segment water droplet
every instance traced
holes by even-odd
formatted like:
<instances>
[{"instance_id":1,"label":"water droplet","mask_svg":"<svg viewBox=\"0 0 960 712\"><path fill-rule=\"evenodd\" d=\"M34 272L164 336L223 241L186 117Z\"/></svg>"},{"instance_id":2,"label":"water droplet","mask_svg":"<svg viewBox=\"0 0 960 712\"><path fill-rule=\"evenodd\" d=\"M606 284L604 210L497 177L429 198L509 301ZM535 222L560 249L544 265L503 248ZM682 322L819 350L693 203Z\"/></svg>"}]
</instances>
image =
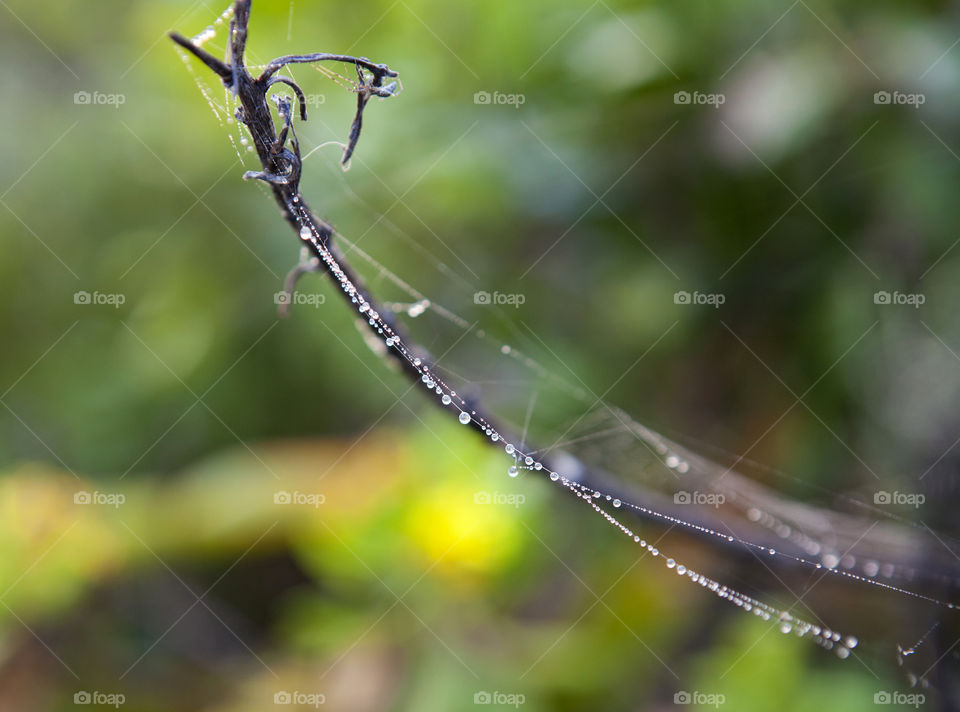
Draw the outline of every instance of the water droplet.
<instances>
[{"instance_id":1,"label":"water droplet","mask_svg":"<svg viewBox=\"0 0 960 712\"><path fill-rule=\"evenodd\" d=\"M449 405L452 401L452 400L449 395L444 394L441 399L441 402L445 405Z\"/></svg>"},{"instance_id":2,"label":"water droplet","mask_svg":"<svg viewBox=\"0 0 960 712\"><path fill-rule=\"evenodd\" d=\"M305 240L309 240L312 236L312 232L308 226L303 226L300 230L300 235L301 239Z\"/></svg>"},{"instance_id":3,"label":"water droplet","mask_svg":"<svg viewBox=\"0 0 960 712\"><path fill-rule=\"evenodd\" d=\"M517 466L516 465L512 465L508 470L508 475L512 478L514 478L518 476L519 471Z\"/></svg>"},{"instance_id":4,"label":"water droplet","mask_svg":"<svg viewBox=\"0 0 960 712\"><path fill-rule=\"evenodd\" d=\"M667 558L666 564L667 568L673 569L674 568L676 564L674 560L672 558L668 559Z\"/></svg>"},{"instance_id":5,"label":"water droplet","mask_svg":"<svg viewBox=\"0 0 960 712\"><path fill-rule=\"evenodd\" d=\"M550 474L550 478L552 481L556 481L559 479L559 475L555 472L551 472Z\"/></svg>"},{"instance_id":6,"label":"water droplet","mask_svg":"<svg viewBox=\"0 0 960 712\"><path fill-rule=\"evenodd\" d=\"M622 504L620 499L614 499L613 501L613 505L615 508L619 508L621 505Z\"/></svg>"},{"instance_id":7,"label":"water droplet","mask_svg":"<svg viewBox=\"0 0 960 712\"><path fill-rule=\"evenodd\" d=\"M459 416L459 422L465 425L471 423L471 418L470 414L465 411L462 411Z\"/></svg>"},{"instance_id":8,"label":"water droplet","mask_svg":"<svg viewBox=\"0 0 960 712\"><path fill-rule=\"evenodd\" d=\"M512 444L508 444L505 446L505 450L506 454L511 455L515 452L515 448Z\"/></svg>"},{"instance_id":9,"label":"water droplet","mask_svg":"<svg viewBox=\"0 0 960 712\"><path fill-rule=\"evenodd\" d=\"M425 300L421 301L409 306L407 310L407 315L414 319L424 313L429 305L429 301Z\"/></svg>"}]
</instances>

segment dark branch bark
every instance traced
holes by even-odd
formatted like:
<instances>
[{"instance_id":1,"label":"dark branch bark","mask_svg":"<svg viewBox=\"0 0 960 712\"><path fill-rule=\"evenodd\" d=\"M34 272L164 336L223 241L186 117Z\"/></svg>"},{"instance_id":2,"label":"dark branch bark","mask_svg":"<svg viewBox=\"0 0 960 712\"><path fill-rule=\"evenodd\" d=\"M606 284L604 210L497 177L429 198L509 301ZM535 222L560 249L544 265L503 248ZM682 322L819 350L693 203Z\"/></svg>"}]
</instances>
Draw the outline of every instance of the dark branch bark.
<instances>
[{"instance_id":1,"label":"dark branch bark","mask_svg":"<svg viewBox=\"0 0 960 712\"><path fill-rule=\"evenodd\" d=\"M322 53L285 56L272 61L256 80L251 76L244 63L244 52L251 0L237 0L231 28L232 35L230 64L220 61L179 34L170 33L173 40L196 56L218 75L237 95L241 106L237 117L248 129L262 168L260 172L245 174L245 178L262 180L268 183L284 218L299 235L302 243L317 260L321 269L334 277L347 304L365 317L369 330L386 345L389 357L399 365L404 375L416 383L433 383L431 390L449 396L449 403L436 399L436 403L458 417L464 412L470 415L469 427L478 432L489 443L515 442L519 439L476 402L467 402L435 376L428 350L413 342L405 330L365 287L333 240L334 229L312 212L299 189L301 162L289 109L281 108L284 125L279 136L276 131L268 100L269 89L278 81L291 85L299 98L302 93L292 80L273 76L286 64L329 60L352 64L373 74L372 82L360 86L356 116L352 123L344 161L348 160L360 138L363 112L371 96L390 96L393 90L382 85L383 79L397 77L398 73L386 66L346 55ZM626 498L637 493L623 491L616 481L600 472L583 468L579 473L564 473L582 485ZM671 505L665 499L655 503L664 511L671 511ZM550 470L551 457L540 458L543 468ZM286 136L293 136L290 149L285 146Z\"/></svg>"}]
</instances>

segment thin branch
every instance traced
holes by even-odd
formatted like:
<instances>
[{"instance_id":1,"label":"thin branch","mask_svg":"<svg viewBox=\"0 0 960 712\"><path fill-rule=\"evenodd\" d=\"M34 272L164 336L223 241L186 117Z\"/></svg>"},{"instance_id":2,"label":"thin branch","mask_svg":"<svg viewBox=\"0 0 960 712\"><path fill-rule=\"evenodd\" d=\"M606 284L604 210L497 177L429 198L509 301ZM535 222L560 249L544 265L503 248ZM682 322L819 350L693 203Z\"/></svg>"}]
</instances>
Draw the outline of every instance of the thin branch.
<instances>
[{"instance_id":1,"label":"thin branch","mask_svg":"<svg viewBox=\"0 0 960 712\"><path fill-rule=\"evenodd\" d=\"M325 53L286 56L273 60L259 77L254 79L246 68L243 55L252 0L237 0L231 27L231 53L229 66L176 33L170 34L175 42L195 55L216 73L236 94L240 103L236 118L249 129L262 170L244 174L244 178L265 181L269 186L284 218L296 232L310 257L300 260L303 266L293 269L285 285L287 292L292 289L293 279L306 271L326 271L338 282L340 295L364 317L369 329L386 347L387 354L414 383L430 385L439 405L459 418L465 413L470 419L466 424L483 436L487 442L504 443L515 439L509 429L501 425L477 403L459 396L438 377L425 348L413 341L391 311L383 306L365 287L333 240L334 228L314 214L299 190L302 160L293 128L289 101L277 103L284 125L277 135L267 96L272 85L285 79L273 75L287 64L332 60L357 66L359 85L357 107L343 161L349 160L361 135L363 113L371 96L393 96L395 84L382 85L384 79L398 77L398 73L384 64L375 64L364 58ZM577 481L617 494L622 488L613 478L584 468ZM550 456L542 456L539 461L549 469ZM361 70L368 70L373 77L367 81ZM670 510L669 502L657 503Z\"/></svg>"},{"instance_id":2,"label":"thin branch","mask_svg":"<svg viewBox=\"0 0 960 712\"><path fill-rule=\"evenodd\" d=\"M202 61L205 65L216 73L225 82L232 81L233 75L231 67L230 67L197 45L187 38L175 32L170 32L169 36L174 42L193 54Z\"/></svg>"},{"instance_id":3,"label":"thin branch","mask_svg":"<svg viewBox=\"0 0 960 712\"><path fill-rule=\"evenodd\" d=\"M264 81L270 77L282 68L290 64L311 63L326 61L332 61L352 64L367 69L376 76L385 77L397 77L398 73L383 64L376 64L363 57L359 58L347 55L324 53L318 53L295 55L289 55L275 59L267 65L257 81Z\"/></svg>"}]
</instances>

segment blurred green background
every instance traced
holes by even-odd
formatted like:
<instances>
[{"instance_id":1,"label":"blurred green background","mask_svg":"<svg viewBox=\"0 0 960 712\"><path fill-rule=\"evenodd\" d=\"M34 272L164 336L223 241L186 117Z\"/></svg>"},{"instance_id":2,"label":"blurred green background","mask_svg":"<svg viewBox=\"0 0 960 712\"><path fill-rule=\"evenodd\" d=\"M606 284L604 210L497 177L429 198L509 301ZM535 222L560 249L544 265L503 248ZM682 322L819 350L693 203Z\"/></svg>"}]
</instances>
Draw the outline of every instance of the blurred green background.
<instances>
[{"instance_id":1,"label":"blurred green background","mask_svg":"<svg viewBox=\"0 0 960 712\"><path fill-rule=\"evenodd\" d=\"M210 3L64 0L55 6L0 1L0 147L0 472L0 710L64 710L90 699L132 710L264 710L285 699L336 710L474 710L476 694L502 692L525 710L674 709L675 695L736 710L873 709L876 693L911 690L889 643L844 662L745 615L645 560L602 522L540 482L504 478L504 460L436 413L405 382L364 345L351 317L323 279L307 277L302 288L327 298L279 322L274 297L299 248L262 189L239 180L244 167L192 78L199 75L219 102L224 94L195 61L185 68L164 33L198 34L224 9ZM393 272L493 336L523 346L554 373L601 394L644 423L776 466L813 485L771 480L788 494L829 506L837 493L923 488L919 474L952 461L960 392L956 196L960 151L960 28L949 2L853 3L488 2L255 0L249 48L252 63L290 52L326 50L367 56L401 71L401 95L370 106L354 165L342 174L335 145L321 148L306 162L303 189L313 208ZM310 121L297 127L305 149L346 138L354 97L320 75L302 67L294 73L312 99ZM897 596L864 603L861 590L827 589L822 610L840 629L864 635L905 614ZM697 541L675 539L690 561L730 583L777 600L753 566L723 561ZM522 307L497 310L473 303L476 290L525 295ZM513 422L522 423L528 393L519 388L500 397ZM551 433L579 414L558 405L540 413ZM724 295L720 308L677 303L677 292ZM877 303L876 293L923 295L922 307ZM428 321L423 339L438 352L454 338ZM478 494L524 496L523 505L478 503ZM484 92L522 96L522 105L483 103ZM77 303L82 291L117 303ZM279 491L298 494L292 504L274 503ZM950 517L926 519L956 533ZM491 360L467 355L450 367Z\"/></svg>"}]
</instances>

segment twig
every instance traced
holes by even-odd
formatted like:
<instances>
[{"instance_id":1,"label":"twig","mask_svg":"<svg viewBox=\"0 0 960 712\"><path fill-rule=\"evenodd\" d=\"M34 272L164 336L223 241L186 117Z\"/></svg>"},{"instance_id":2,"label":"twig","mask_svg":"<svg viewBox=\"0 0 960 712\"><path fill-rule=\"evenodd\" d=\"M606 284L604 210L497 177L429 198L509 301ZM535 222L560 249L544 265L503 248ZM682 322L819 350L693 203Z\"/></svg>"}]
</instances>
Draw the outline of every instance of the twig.
<instances>
[{"instance_id":1,"label":"twig","mask_svg":"<svg viewBox=\"0 0 960 712\"><path fill-rule=\"evenodd\" d=\"M316 260L312 265L302 261L284 287L290 290L294 276L314 269L326 271L334 277L345 300L364 317L371 331L384 343L391 358L399 364L406 375L420 383L434 382L433 390L443 390L450 402L441 401L441 406L457 414L469 413L471 427L485 434L489 431L504 433L476 404L466 402L434 376L425 350L414 343L392 316L366 289L333 240L334 228L313 213L300 191L301 156L293 125L292 110L288 99L278 99L276 103L283 125L277 134L268 99L269 91L278 81L291 86L301 104L301 119L304 115L301 89L290 78L275 76L278 71L288 64L333 61L356 65L359 79L358 103L343 161L348 161L360 137L363 113L370 98L392 96L395 84L384 86L384 80L399 75L385 65L347 55L320 53L286 56L273 60L257 78L251 76L243 62L251 0L237 0L231 25L230 64L220 60L177 33L169 35L175 42L192 53L208 66L239 99L238 118L248 129L263 170L244 174L244 178L262 180L269 185L284 217L301 238L303 245Z\"/></svg>"}]
</instances>

